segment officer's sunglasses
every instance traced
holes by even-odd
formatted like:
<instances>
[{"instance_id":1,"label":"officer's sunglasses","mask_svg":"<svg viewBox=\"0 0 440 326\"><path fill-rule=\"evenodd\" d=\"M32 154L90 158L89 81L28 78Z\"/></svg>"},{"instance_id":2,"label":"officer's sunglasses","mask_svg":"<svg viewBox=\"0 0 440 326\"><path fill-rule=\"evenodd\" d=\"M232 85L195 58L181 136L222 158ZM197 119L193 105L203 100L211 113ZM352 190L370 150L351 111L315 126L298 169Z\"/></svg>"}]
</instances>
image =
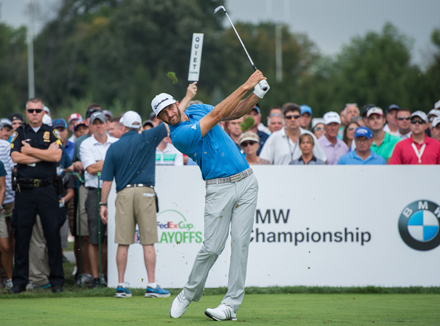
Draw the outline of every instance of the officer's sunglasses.
<instances>
[{"instance_id":1,"label":"officer's sunglasses","mask_svg":"<svg viewBox=\"0 0 440 326\"><path fill-rule=\"evenodd\" d=\"M34 112L38 114L42 112L44 110L40 109L27 109L27 111L31 114L35 113Z\"/></svg>"}]
</instances>

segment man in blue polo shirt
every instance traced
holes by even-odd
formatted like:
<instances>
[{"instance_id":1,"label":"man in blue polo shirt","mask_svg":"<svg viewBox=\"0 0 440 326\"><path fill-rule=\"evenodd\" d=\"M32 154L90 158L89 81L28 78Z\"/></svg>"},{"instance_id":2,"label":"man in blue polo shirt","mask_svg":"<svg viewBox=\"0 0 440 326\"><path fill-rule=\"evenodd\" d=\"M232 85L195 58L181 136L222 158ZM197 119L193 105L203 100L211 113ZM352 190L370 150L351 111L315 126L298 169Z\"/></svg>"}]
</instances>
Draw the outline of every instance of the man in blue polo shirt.
<instances>
[{"instance_id":1,"label":"man in blue polo shirt","mask_svg":"<svg viewBox=\"0 0 440 326\"><path fill-rule=\"evenodd\" d=\"M120 298L132 297L124 281L129 245L134 242L136 224L140 225L139 230L140 243L143 247L145 263L148 277L148 285L146 290L145 297L170 297L170 292L161 288L155 281L155 275L156 255L153 243L158 243L156 211L156 196L154 191L155 179L155 159L156 147L167 134L166 125L162 124L154 128L138 133L142 123L141 117L135 111L127 111L121 120L125 128L125 132L118 141L112 144L107 151L101 177L103 181L101 199L101 220L107 225L107 201L113 179L115 177L117 194L116 203L115 228L115 241L118 245L116 259L118 271L118 285L115 297Z\"/></svg>"},{"instance_id":2,"label":"man in blue polo shirt","mask_svg":"<svg viewBox=\"0 0 440 326\"><path fill-rule=\"evenodd\" d=\"M237 311L243 299L250 237L257 202L258 184L253 172L233 141L218 124L220 121L237 119L248 113L267 92L269 88L262 73L257 70L245 83L215 107L201 104L192 105L185 112L171 95L164 93L157 95L152 102L152 109L160 119L170 125L171 139L175 147L195 161L199 166L206 184L204 227L205 238L202 247L198 253L185 287L173 301L170 311L171 318L178 318L182 316L191 302L201 298L209 271L223 250L228 236L229 228L231 228L231 254L228 285L228 290L221 304L217 308L205 310L205 314L215 320L235 320ZM258 85L260 81L268 86L265 91ZM248 97L242 100L246 93L253 90Z\"/></svg>"},{"instance_id":3,"label":"man in blue polo shirt","mask_svg":"<svg viewBox=\"0 0 440 326\"><path fill-rule=\"evenodd\" d=\"M373 140L373 134L371 130L366 127L360 127L356 129L354 139L356 146L355 150L348 153L342 156L339 160L337 164L340 165L385 165L386 163L385 159L381 156L373 152L370 148L372 144Z\"/></svg>"}]
</instances>

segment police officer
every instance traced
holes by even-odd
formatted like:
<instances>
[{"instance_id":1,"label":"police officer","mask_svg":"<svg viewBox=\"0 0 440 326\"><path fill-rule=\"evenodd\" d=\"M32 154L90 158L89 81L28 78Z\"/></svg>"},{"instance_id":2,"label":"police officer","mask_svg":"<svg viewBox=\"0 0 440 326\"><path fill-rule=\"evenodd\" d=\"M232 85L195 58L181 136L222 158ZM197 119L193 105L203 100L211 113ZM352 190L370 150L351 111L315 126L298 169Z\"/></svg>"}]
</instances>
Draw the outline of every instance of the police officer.
<instances>
[{"instance_id":1,"label":"police officer","mask_svg":"<svg viewBox=\"0 0 440 326\"><path fill-rule=\"evenodd\" d=\"M60 234L61 223L58 212L59 208L56 172L57 162L61 160L62 151L60 147L61 141L57 130L42 123L44 113L44 104L40 98L30 98L26 105L26 116L29 122L24 127L20 127L12 134L11 149L11 158L17 165L15 206L12 223L15 230L15 263L13 275L13 288L9 291L16 294L25 291L29 273L29 244L32 232L36 219L36 214L40 215L48 250L50 273L49 278L53 292L62 292L64 280Z\"/></svg>"}]
</instances>

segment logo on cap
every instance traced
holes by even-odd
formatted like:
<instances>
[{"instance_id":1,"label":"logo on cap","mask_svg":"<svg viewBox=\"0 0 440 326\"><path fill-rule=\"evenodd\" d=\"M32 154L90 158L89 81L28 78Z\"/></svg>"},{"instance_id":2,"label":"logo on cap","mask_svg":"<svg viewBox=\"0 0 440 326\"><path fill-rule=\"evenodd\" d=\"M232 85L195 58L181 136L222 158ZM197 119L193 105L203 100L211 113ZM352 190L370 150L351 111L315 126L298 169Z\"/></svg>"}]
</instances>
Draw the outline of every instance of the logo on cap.
<instances>
[{"instance_id":1,"label":"logo on cap","mask_svg":"<svg viewBox=\"0 0 440 326\"><path fill-rule=\"evenodd\" d=\"M400 216L398 224L399 233L403 241L410 247L416 250L423 251L432 250L440 245L440 206L432 201L424 200L419 200L412 203L405 207Z\"/></svg>"}]
</instances>

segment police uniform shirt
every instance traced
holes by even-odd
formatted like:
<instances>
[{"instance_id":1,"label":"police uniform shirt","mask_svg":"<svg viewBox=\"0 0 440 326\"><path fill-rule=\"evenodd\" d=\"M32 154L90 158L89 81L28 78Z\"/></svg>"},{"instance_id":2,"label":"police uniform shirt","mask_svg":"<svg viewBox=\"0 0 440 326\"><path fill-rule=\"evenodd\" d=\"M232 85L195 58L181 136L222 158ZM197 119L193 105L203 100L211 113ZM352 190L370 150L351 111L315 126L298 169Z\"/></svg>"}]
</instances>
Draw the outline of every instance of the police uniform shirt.
<instances>
[{"instance_id":1,"label":"police uniform shirt","mask_svg":"<svg viewBox=\"0 0 440 326\"><path fill-rule=\"evenodd\" d=\"M12 134L11 149L11 153L15 151L21 152L22 145L22 141L27 141L31 147L43 150L47 150L50 145L55 142L60 146L62 145L58 131L50 126L42 124L36 133L28 123L24 128L20 127ZM18 177L28 177L38 179L44 179L56 176L56 172L57 162L52 162L42 161L34 164L17 164L17 171Z\"/></svg>"},{"instance_id":2,"label":"police uniform shirt","mask_svg":"<svg viewBox=\"0 0 440 326\"><path fill-rule=\"evenodd\" d=\"M189 107L185 112L189 119L182 122L174 126L169 126L171 140L174 146L181 152L187 155L199 165L204 180L227 177L241 172L249 168L249 164L240 152L232 139L218 124L211 129L203 138L201 134L200 120L213 110L213 106L201 104L197 104Z\"/></svg>"},{"instance_id":3,"label":"police uniform shirt","mask_svg":"<svg viewBox=\"0 0 440 326\"><path fill-rule=\"evenodd\" d=\"M113 181L113 177L115 177L117 192L125 188L127 184L145 184L155 186L155 155L157 146L167 134L165 125L163 123L156 127L145 131L140 134L136 131L130 131L122 135L119 141L112 144L108 150L102 171L101 180L106 181Z\"/></svg>"}]
</instances>

